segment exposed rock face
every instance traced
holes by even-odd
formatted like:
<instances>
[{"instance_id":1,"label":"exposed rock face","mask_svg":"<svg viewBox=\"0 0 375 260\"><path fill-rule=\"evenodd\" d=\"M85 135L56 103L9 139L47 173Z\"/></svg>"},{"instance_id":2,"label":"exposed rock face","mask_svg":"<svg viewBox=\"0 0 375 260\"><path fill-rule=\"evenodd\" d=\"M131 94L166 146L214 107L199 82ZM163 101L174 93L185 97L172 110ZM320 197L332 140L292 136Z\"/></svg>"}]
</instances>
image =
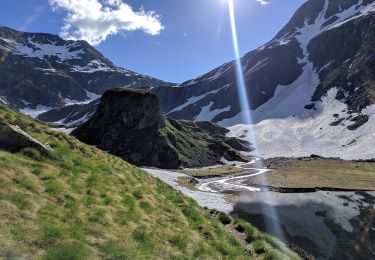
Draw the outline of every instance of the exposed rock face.
<instances>
[{"instance_id":1,"label":"exposed rock face","mask_svg":"<svg viewBox=\"0 0 375 260\"><path fill-rule=\"evenodd\" d=\"M163 168L177 168L181 166L197 167L219 163L222 158L237 160L245 160L229 145L233 142L237 149L249 150L246 142L218 135L213 136L212 133L223 133L227 130L211 123L200 123L211 130L207 131L192 122L167 119L162 115L158 100L154 94L142 90L118 89L110 90L104 93L96 112L91 119L73 131L72 134L82 141L92 145L96 145L100 148L120 157L134 164L144 166L153 166Z\"/></svg>"},{"instance_id":2,"label":"exposed rock face","mask_svg":"<svg viewBox=\"0 0 375 260\"><path fill-rule=\"evenodd\" d=\"M35 148L41 151L48 151L53 149L46 144L44 144L33 138L17 126L12 125L4 123L0 123L0 149L3 149L7 151L14 152L18 152L26 148Z\"/></svg>"}]
</instances>

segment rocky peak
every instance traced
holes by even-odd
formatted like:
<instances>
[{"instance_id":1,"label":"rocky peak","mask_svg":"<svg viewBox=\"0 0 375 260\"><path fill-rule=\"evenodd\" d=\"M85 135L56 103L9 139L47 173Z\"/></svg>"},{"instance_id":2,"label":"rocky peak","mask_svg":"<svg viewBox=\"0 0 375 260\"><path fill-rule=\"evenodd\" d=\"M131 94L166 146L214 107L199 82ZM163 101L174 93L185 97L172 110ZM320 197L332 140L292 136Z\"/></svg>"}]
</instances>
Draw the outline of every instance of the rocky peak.
<instances>
[{"instance_id":1,"label":"rocky peak","mask_svg":"<svg viewBox=\"0 0 375 260\"><path fill-rule=\"evenodd\" d=\"M117 88L106 91L103 95L99 107L98 105L97 111L92 121L95 121L97 127L101 127L104 125L119 125L123 131L134 131L148 129L154 129L156 130L165 126L164 118L160 109L159 102L154 94L143 90ZM96 121L100 119L100 123Z\"/></svg>"},{"instance_id":2,"label":"rocky peak","mask_svg":"<svg viewBox=\"0 0 375 260\"><path fill-rule=\"evenodd\" d=\"M142 166L151 166L163 168L177 168L181 166L193 167L206 166L220 163L223 158L230 160L245 160L236 150L250 151L250 144L235 138L230 138L223 136L229 131L213 123L205 122L196 123L189 121L180 121L164 118L161 112L159 102L155 95L146 91L116 88L105 92L94 116L85 123L74 130L72 134L82 141L102 149L123 158L131 163Z\"/></svg>"}]
</instances>

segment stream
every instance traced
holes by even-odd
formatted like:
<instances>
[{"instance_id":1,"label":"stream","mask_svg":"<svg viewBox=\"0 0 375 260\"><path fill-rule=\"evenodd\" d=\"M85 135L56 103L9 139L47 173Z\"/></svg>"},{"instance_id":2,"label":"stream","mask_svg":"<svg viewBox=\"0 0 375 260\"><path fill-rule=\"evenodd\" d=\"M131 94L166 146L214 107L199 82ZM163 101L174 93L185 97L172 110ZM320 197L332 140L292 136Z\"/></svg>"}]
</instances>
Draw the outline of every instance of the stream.
<instances>
[{"instance_id":1,"label":"stream","mask_svg":"<svg viewBox=\"0 0 375 260\"><path fill-rule=\"evenodd\" d=\"M218 193L226 191L235 191L239 192L244 191L259 192L260 190L259 188L243 185L241 184L241 180L242 180L269 172L269 170L261 168L256 168L256 160L253 161L236 165L236 167L246 170L256 171L255 173L247 174L243 174L239 176L233 177L227 177L215 179L210 179L203 181L196 186L197 189L205 192L209 192Z\"/></svg>"}]
</instances>

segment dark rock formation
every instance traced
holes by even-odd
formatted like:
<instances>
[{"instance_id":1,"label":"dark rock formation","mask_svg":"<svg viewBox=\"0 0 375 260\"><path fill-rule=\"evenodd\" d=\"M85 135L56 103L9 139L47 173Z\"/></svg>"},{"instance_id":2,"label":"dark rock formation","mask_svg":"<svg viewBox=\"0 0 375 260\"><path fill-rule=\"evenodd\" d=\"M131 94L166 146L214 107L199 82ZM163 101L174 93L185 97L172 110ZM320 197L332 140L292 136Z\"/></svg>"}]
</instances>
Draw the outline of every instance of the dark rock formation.
<instances>
[{"instance_id":1,"label":"dark rock formation","mask_svg":"<svg viewBox=\"0 0 375 260\"><path fill-rule=\"evenodd\" d=\"M96 145L100 148L125 159L131 163L142 166L153 166L161 168L169 168L206 166L219 163L222 158L230 160L245 160L233 147L243 150L249 150L249 143L232 138L227 138L222 135L228 131L215 124L207 122L196 123L189 121L178 121L171 119L166 119L161 112L158 100L154 94L142 90L118 89L110 90L104 93L96 112L91 119L73 131L72 134L82 141L92 145Z\"/></svg>"},{"instance_id":2,"label":"dark rock formation","mask_svg":"<svg viewBox=\"0 0 375 260\"><path fill-rule=\"evenodd\" d=\"M11 152L18 152L26 148L33 148L37 149L42 152L52 150L47 144L44 144L33 138L17 126L12 125L4 123L0 123L0 149L2 149Z\"/></svg>"}]
</instances>

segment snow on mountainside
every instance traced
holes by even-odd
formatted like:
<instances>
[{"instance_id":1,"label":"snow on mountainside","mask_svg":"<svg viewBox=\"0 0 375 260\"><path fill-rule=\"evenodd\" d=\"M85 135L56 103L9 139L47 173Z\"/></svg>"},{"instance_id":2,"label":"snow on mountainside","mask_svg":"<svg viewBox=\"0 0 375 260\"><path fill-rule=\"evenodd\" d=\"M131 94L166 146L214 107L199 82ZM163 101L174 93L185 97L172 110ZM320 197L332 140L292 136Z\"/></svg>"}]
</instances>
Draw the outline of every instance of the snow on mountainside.
<instances>
[{"instance_id":1,"label":"snow on mountainside","mask_svg":"<svg viewBox=\"0 0 375 260\"><path fill-rule=\"evenodd\" d=\"M88 103L100 97L105 90L115 87L131 87L148 89L163 85L168 86L172 84L143 75L118 67L84 41L66 41L57 36L43 33L30 33L20 32L0 25L0 95L3 101L25 113L34 117L53 108L71 105ZM47 116L43 117L48 121Z\"/></svg>"},{"instance_id":2,"label":"snow on mountainside","mask_svg":"<svg viewBox=\"0 0 375 260\"><path fill-rule=\"evenodd\" d=\"M203 119L209 119L231 128L231 135L249 139L254 128L259 154L264 157L289 156L301 156L316 154L332 157L339 156L346 159L375 158L375 147L373 130L375 118L375 53L373 47L375 43L375 0L309 0L300 8L285 27L279 32L275 38L263 46L245 55L241 60L244 76L247 85L253 123L252 127L241 125L244 111L239 106L233 62L226 64L196 79L185 82L178 88L161 88L156 90L162 101L163 108L171 116L177 118L200 120L203 114L208 115Z\"/></svg>"}]
</instances>

